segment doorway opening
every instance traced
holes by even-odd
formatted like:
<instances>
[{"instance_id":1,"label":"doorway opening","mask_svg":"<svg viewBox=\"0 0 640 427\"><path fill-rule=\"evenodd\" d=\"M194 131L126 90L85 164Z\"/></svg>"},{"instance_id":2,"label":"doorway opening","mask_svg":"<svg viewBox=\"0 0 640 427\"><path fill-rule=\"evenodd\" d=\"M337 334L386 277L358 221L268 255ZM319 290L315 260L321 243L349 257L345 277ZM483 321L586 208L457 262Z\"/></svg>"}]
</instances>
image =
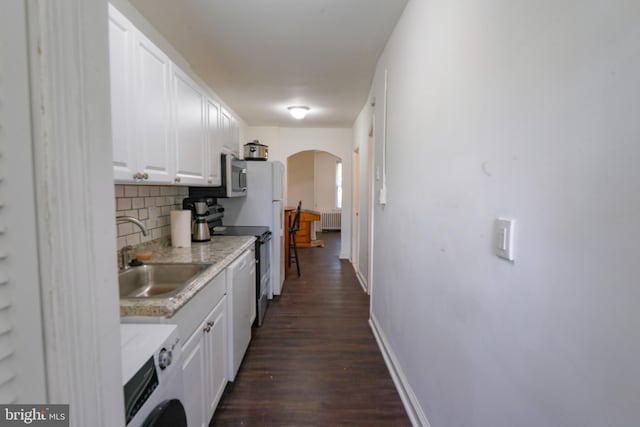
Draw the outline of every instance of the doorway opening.
<instances>
[{"instance_id":1,"label":"doorway opening","mask_svg":"<svg viewBox=\"0 0 640 427\"><path fill-rule=\"evenodd\" d=\"M318 150L305 150L291 155L287 158L286 173L285 221L290 220L299 202L301 203L301 213L300 230L296 232L296 244L298 248L319 247L325 245L318 233L341 233L342 227L342 209L344 201L343 180L343 159L329 152ZM285 224L285 229L289 229L289 224Z\"/></svg>"}]
</instances>

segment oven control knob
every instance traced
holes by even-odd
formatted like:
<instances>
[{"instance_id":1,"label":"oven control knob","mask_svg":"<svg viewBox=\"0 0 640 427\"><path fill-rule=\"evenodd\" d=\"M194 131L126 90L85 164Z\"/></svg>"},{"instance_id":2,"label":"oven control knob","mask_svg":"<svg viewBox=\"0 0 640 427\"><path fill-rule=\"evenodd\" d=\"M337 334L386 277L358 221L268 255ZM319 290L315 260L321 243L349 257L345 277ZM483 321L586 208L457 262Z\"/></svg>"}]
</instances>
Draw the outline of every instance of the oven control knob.
<instances>
[{"instance_id":1,"label":"oven control knob","mask_svg":"<svg viewBox=\"0 0 640 427\"><path fill-rule=\"evenodd\" d=\"M161 370L163 370L169 366L171 365L172 359L172 353L171 351L166 349L167 348L163 348L160 352L158 356L158 364Z\"/></svg>"}]
</instances>

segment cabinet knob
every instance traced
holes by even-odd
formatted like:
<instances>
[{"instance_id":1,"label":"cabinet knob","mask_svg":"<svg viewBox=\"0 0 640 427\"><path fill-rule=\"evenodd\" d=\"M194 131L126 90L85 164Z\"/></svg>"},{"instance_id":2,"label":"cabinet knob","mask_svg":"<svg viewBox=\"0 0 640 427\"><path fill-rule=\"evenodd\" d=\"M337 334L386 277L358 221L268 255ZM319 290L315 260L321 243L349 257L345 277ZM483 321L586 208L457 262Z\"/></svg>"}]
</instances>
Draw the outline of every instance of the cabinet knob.
<instances>
[{"instance_id":1,"label":"cabinet knob","mask_svg":"<svg viewBox=\"0 0 640 427\"><path fill-rule=\"evenodd\" d=\"M208 333L210 332L212 328L215 323L211 321L208 321L203 329L204 331L204 332Z\"/></svg>"},{"instance_id":2,"label":"cabinet knob","mask_svg":"<svg viewBox=\"0 0 640 427\"><path fill-rule=\"evenodd\" d=\"M140 180L144 177L143 176L140 172L138 172L134 174L133 177L134 180Z\"/></svg>"},{"instance_id":3,"label":"cabinet knob","mask_svg":"<svg viewBox=\"0 0 640 427\"><path fill-rule=\"evenodd\" d=\"M214 326L215 322L211 321L209 321L205 324L207 325L203 328L204 332L209 333L212 327Z\"/></svg>"},{"instance_id":4,"label":"cabinet knob","mask_svg":"<svg viewBox=\"0 0 640 427\"><path fill-rule=\"evenodd\" d=\"M144 173L142 176L142 177L144 180L148 180L149 178L149 177L148 173Z\"/></svg>"},{"instance_id":5,"label":"cabinet knob","mask_svg":"<svg viewBox=\"0 0 640 427\"><path fill-rule=\"evenodd\" d=\"M212 183L213 181L213 180L210 176L207 181L209 182L207 183Z\"/></svg>"},{"instance_id":6,"label":"cabinet knob","mask_svg":"<svg viewBox=\"0 0 640 427\"><path fill-rule=\"evenodd\" d=\"M181 180L180 177L176 177L174 180L174 182L179 183L180 183Z\"/></svg>"}]
</instances>

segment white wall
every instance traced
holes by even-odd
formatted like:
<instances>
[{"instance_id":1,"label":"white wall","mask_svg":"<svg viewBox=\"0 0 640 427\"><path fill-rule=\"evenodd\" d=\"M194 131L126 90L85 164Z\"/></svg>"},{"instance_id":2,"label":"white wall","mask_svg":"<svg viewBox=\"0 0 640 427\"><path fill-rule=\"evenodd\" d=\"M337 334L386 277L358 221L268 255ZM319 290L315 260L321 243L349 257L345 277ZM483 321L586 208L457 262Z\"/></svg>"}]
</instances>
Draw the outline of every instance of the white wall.
<instances>
[{"instance_id":1,"label":"white wall","mask_svg":"<svg viewBox=\"0 0 640 427\"><path fill-rule=\"evenodd\" d=\"M353 139L352 129L334 128L291 128L269 127L247 127L246 136L248 140L258 139L261 143L269 146L269 160L280 161L286 166L288 157L301 151L312 150L325 151L343 159L343 194L351 195L351 158ZM342 240L340 258L348 258L351 250L350 240L351 230L351 200L346 196L343 200L342 221Z\"/></svg>"},{"instance_id":2,"label":"white wall","mask_svg":"<svg viewBox=\"0 0 640 427\"><path fill-rule=\"evenodd\" d=\"M491 0L476 2L411 0L379 61L373 88L379 105L383 97L383 73L388 68L387 173L388 205L375 207L374 275L372 321L383 335L419 417L424 413L431 426L633 426L640 420L640 285L640 197L640 83L640 4L636 0L519 2ZM516 259L512 264L493 255L494 220L501 215L517 218ZM382 132L382 108L376 108L376 135ZM378 142L375 161L380 165L381 147Z\"/></svg>"},{"instance_id":3,"label":"white wall","mask_svg":"<svg viewBox=\"0 0 640 427\"><path fill-rule=\"evenodd\" d=\"M302 206L307 209L313 209L314 203L314 196L315 192L314 185L315 170L314 163L315 158L314 151L305 151L289 157L287 163L287 197L285 205L291 207L297 206L298 201L302 201Z\"/></svg>"},{"instance_id":4,"label":"white wall","mask_svg":"<svg viewBox=\"0 0 640 427\"><path fill-rule=\"evenodd\" d=\"M326 152L316 151L314 158L314 169L315 173L314 180L315 204L313 209L320 212L327 212L336 211L336 165L341 159ZM348 163L351 159L345 159Z\"/></svg>"}]
</instances>

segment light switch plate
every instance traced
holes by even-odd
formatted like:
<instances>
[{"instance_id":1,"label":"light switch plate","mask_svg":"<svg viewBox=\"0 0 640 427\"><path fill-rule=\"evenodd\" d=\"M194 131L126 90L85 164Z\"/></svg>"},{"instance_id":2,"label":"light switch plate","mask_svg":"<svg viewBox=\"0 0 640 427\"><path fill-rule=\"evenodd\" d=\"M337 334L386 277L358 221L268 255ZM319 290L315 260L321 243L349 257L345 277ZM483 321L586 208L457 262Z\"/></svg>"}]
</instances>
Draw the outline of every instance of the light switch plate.
<instances>
[{"instance_id":1,"label":"light switch plate","mask_svg":"<svg viewBox=\"0 0 640 427\"><path fill-rule=\"evenodd\" d=\"M514 236L515 220L508 218L498 218L496 221L496 255L510 261L514 261Z\"/></svg>"}]
</instances>

